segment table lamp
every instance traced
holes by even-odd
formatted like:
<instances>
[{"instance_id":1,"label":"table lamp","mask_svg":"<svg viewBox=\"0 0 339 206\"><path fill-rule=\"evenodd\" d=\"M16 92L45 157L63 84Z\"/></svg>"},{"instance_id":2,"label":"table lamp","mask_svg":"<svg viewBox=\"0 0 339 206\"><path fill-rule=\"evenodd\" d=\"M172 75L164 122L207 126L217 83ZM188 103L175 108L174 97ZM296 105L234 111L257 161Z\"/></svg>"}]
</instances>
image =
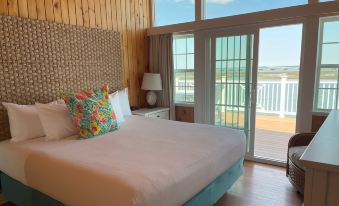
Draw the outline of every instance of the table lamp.
<instances>
[{"instance_id":1,"label":"table lamp","mask_svg":"<svg viewBox=\"0 0 339 206\"><path fill-rule=\"evenodd\" d=\"M161 91L162 89L162 84L160 74L156 73L144 73L141 89L144 90L148 90L147 94L146 95L146 100L150 108L151 107L155 107L156 102L157 100L157 96L155 92L153 91Z\"/></svg>"}]
</instances>

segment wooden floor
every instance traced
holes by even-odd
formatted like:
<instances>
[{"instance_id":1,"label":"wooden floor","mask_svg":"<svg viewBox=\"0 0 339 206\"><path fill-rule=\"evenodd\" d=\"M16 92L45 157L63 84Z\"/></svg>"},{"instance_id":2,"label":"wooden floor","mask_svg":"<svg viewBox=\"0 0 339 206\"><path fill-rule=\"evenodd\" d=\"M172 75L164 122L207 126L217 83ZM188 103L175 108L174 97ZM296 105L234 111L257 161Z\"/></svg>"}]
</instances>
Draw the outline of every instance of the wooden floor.
<instances>
[{"instance_id":1,"label":"wooden floor","mask_svg":"<svg viewBox=\"0 0 339 206\"><path fill-rule=\"evenodd\" d=\"M245 162L245 172L243 176L235 183L228 193L223 196L215 206L302 206L302 197L296 193L289 182L285 176L285 169L280 167L273 166L262 164L250 162ZM15 204L7 203L0 206L15 206Z\"/></svg>"},{"instance_id":2,"label":"wooden floor","mask_svg":"<svg viewBox=\"0 0 339 206\"><path fill-rule=\"evenodd\" d=\"M277 167L264 164L249 162L245 162L245 172L243 176L235 183L228 193L223 196L215 206L302 206L302 198L299 194L295 192L285 175L285 168Z\"/></svg>"}]
</instances>

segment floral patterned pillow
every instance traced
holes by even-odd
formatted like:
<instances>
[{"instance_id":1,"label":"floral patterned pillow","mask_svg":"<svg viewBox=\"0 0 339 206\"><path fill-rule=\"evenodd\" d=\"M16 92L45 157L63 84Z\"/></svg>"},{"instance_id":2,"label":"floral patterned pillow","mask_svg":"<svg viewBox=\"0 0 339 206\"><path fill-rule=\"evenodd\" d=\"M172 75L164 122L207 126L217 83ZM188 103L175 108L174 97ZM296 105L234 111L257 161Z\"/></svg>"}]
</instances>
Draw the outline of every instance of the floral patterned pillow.
<instances>
[{"instance_id":1,"label":"floral patterned pillow","mask_svg":"<svg viewBox=\"0 0 339 206\"><path fill-rule=\"evenodd\" d=\"M72 120L73 124L80 130L80 137L85 139L90 138L110 132L118 129L118 126L115 114L109 101L109 93L108 86L103 86L103 87L92 90L78 92L76 93L69 93L65 94L64 99L68 107Z\"/></svg>"}]
</instances>

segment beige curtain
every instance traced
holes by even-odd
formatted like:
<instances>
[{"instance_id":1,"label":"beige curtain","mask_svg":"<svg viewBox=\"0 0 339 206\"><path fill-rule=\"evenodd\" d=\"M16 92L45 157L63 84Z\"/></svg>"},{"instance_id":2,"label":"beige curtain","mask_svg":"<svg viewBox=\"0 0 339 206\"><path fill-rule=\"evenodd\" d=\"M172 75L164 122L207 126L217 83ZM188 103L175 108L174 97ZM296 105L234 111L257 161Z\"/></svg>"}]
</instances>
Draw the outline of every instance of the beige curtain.
<instances>
[{"instance_id":1,"label":"beige curtain","mask_svg":"<svg viewBox=\"0 0 339 206\"><path fill-rule=\"evenodd\" d=\"M157 106L166 107L170 107L170 119L175 121L175 114L174 93L173 89L174 77L172 53L172 34L167 34L163 35L155 35L150 37L150 73L160 73L162 80L162 84L163 90L159 92Z\"/></svg>"}]
</instances>

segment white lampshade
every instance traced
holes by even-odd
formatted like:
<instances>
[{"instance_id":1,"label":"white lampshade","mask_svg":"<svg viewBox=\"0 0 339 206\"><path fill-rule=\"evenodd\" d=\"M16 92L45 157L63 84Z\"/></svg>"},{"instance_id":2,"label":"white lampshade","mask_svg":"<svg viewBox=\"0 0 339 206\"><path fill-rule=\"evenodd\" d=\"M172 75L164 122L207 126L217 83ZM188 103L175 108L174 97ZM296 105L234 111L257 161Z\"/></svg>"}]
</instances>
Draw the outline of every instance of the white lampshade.
<instances>
[{"instance_id":1,"label":"white lampshade","mask_svg":"<svg viewBox=\"0 0 339 206\"><path fill-rule=\"evenodd\" d=\"M143 80L142 84L141 89L146 90L162 90L162 84L160 74L156 73L144 73Z\"/></svg>"}]
</instances>

